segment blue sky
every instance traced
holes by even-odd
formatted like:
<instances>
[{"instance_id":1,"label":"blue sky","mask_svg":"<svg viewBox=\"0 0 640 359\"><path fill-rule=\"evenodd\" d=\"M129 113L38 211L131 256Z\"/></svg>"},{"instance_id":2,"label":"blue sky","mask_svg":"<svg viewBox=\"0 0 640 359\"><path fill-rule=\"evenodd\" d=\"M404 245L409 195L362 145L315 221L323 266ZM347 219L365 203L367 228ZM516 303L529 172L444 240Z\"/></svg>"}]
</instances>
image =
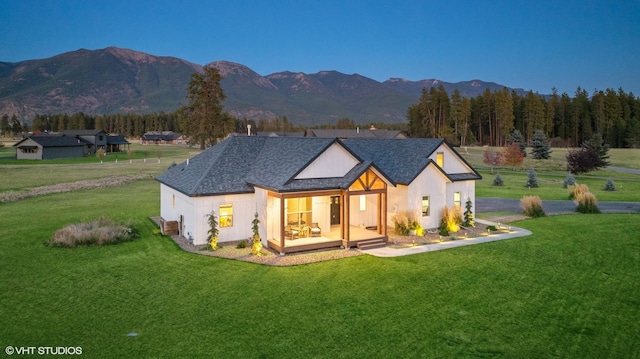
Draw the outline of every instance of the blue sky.
<instances>
[{"instance_id":1,"label":"blue sky","mask_svg":"<svg viewBox=\"0 0 640 359\"><path fill-rule=\"evenodd\" d=\"M435 79L451 82L479 79L548 94L553 87L572 96L578 86L589 91L621 88L640 97L640 0L584 1L543 0L533 1L350 1L346 0L292 1L141 1L0 0L0 61L11 62L49 57L81 48L94 49L116 46L158 55L178 57L202 65L220 59L244 64L263 76L282 71L313 73L325 70L334 70L348 74L356 73L380 81L396 76L410 80Z\"/></svg>"}]
</instances>

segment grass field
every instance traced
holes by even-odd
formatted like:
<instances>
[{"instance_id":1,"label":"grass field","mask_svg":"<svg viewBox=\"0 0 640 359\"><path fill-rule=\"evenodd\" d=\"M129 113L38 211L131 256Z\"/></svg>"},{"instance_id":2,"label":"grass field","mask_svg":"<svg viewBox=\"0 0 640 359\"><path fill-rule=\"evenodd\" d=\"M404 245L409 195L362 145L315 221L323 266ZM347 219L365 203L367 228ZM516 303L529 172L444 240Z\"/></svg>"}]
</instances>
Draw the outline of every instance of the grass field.
<instances>
[{"instance_id":1,"label":"grass field","mask_svg":"<svg viewBox=\"0 0 640 359\"><path fill-rule=\"evenodd\" d=\"M518 222L520 226L534 231L532 236L437 252L387 259L363 256L294 267L273 267L184 253L169 239L159 235L148 217L159 213L159 188L154 180L143 180L119 187L42 196L0 206L0 278L0 346L82 346L84 357L211 357L316 358L409 357L570 357L591 358L640 356L640 283L640 244L636 236L640 227L637 215L570 215ZM42 245L56 230L69 223L95 218L104 215L132 223L142 236L136 241L112 246L74 249L50 248ZM585 217L591 229L584 232Z\"/></svg>"},{"instance_id":2,"label":"grass field","mask_svg":"<svg viewBox=\"0 0 640 359\"><path fill-rule=\"evenodd\" d=\"M640 358L640 248L638 215L565 215L511 223L532 230L532 236L398 258L362 256L293 267L272 267L182 252L171 240L160 235L149 217L159 214L159 186L155 180L141 180L122 186L48 195L0 205L0 347L82 346L84 357L122 358L159 357L363 358L416 357ZM108 157L101 165L96 158L22 163L0 157L0 192L106 176L145 173L156 174L198 152L187 148L163 149L161 163L149 160ZM70 223L90 220L104 216L131 223L141 235L136 241L112 246L70 249L50 248L43 244L58 229ZM484 180L477 183L477 195L517 198L530 191L524 187L526 171L500 170L506 187L492 188L493 175L481 168ZM577 180L588 184L599 199L640 201L637 176L621 176L616 182L619 192L599 192L608 176L592 175ZM565 199L567 191L561 188L564 172L547 162L537 168L541 189L533 190L544 199ZM618 166L633 167L627 158L637 158L632 149L623 160L611 159Z\"/></svg>"}]
</instances>

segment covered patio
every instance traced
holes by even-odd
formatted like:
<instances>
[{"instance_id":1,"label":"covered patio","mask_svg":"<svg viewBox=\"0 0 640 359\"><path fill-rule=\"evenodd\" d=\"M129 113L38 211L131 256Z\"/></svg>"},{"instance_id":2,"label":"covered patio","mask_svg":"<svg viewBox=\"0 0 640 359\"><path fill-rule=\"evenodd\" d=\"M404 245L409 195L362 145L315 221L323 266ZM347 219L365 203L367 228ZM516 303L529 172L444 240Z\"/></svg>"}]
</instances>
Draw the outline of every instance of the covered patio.
<instances>
[{"instance_id":1,"label":"covered patio","mask_svg":"<svg viewBox=\"0 0 640 359\"><path fill-rule=\"evenodd\" d=\"M359 242L374 239L387 240L387 184L373 168L368 168L345 189L303 192L283 193L269 191L269 234L268 246L281 254L326 248L333 248L337 247L348 248L356 246ZM313 226L317 230L312 233Z\"/></svg>"}]
</instances>

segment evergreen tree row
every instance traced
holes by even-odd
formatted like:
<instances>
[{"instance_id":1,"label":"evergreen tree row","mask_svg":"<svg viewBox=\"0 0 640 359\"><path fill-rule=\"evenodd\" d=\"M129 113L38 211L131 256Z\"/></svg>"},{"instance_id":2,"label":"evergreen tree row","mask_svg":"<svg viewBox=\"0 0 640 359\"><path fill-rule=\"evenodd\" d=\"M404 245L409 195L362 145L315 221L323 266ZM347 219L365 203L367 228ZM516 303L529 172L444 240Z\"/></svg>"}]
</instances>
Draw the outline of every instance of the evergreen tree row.
<instances>
[{"instance_id":1,"label":"evergreen tree row","mask_svg":"<svg viewBox=\"0 0 640 359\"><path fill-rule=\"evenodd\" d=\"M566 146L577 147L596 133L602 134L604 140L612 147L640 147L640 98L620 90L608 89L604 91L596 91L590 96L587 91L578 87L572 97L565 93L559 95L554 88L551 95L543 96L529 91L525 96L505 88L495 91L485 90L483 94L474 98L463 97L456 89L450 98L442 85L437 88L423 89L419 102L409 107L407 113L409 132L412 137L443 137L454 143L465 145L474 144L496 146L503 146L508 143L509 137L514 130L518 130L524 137L524 142L530 145L535 141L535 130L541 130L541 134L549 138L553 146Z\"/></svg>"}]
</instances>

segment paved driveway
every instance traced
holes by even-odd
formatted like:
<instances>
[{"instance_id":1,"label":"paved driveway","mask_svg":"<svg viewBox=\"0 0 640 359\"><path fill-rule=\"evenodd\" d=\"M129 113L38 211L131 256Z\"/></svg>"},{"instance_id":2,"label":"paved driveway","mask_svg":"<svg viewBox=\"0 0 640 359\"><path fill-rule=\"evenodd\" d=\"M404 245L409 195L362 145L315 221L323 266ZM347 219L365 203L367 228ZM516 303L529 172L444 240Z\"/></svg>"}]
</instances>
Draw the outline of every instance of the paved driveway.
<instances>
[{"instance_id":1,"label":"paved driveway","mask_svg":"<svg viewBox=\"0 0 640 359\"><path fill-rule=\"evenodd\" d=\"M481 213L505 211L518 213L522 213L519 199L491 198L476 198L476 212ZM640 213L640 202L620 202L598 201L598 207L602 213ZM558 214L575 213L576 206L572 200L542 200L543 208L546 214Z\"/></svg>"}]
</instances>

